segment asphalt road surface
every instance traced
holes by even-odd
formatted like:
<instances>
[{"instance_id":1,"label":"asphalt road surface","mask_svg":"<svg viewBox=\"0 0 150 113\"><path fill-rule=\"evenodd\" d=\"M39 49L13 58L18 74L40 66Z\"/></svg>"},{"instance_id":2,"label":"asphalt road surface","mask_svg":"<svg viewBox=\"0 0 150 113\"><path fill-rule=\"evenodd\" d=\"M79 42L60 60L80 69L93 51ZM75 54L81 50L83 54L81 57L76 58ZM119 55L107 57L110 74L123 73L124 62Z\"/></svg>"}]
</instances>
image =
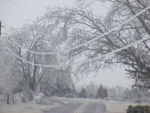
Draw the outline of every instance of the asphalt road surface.
<instances>
[{"instance_id":1,"label":"asphalt road surface","mask_svg":"<svg viewBox=\"0 0 150 113\"><path fill-rule=\"evenodd\" d=\"M70 104L59 106L61 107L56 108L46 112L44 113L106 113L106 106L104 104L96 103L70 103Z\"/></svg>"},{"instance_id":2,"label":"asphalt road surface","mask_svg":"<svg viewBox=\"0 0 150 113\"><path fill-rule=\"evenodd\" d=\"M106 106L104 104L96 103L91 103L87 104L81 112L82 113L106 113Z\"/></svg>"}]
</instances>

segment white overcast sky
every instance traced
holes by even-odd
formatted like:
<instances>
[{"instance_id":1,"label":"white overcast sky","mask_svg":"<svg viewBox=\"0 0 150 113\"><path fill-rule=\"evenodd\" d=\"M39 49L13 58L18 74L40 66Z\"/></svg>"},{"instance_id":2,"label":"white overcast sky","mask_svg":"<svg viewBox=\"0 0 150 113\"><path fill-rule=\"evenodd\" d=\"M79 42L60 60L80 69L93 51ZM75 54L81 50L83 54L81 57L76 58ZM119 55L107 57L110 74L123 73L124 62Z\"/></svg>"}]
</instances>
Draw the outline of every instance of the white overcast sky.
<instances>
[{"instance_id":1,"label":"white overcast sky","mask_svg":"<svg viewBox=\"0 0 150 113\"><path fill-rule=\"evenodd\" d=\"M1 31L5 31L4 29L10 28L11 27L20 28L24 23L31 22L31 21L36 19L36 17L41 16L43 15L46 10L46 7L50 6L52 7L56 6L67 7L74 7L76 3L75 4L75 0L0 0L0 19L2 22L3 26L5 26L5 28ZM94 73L91 72L88 77L83 79L84 80L80 80L80 85L87 84L91 81L91 82L95 82L97 84L103 83L105 85L110 87L113 86L119 85L124 87L128 87L131 86L131 80L129 80L123 68L117 68L113 71L110 69L100 70L96 77L93 77ZM104 4L100 3L96 3L93 8L95 14L103 16L104 15L105 15L109 8L109 4L107 3ZM31 9L26 9L29 8ZM37 11L32 11L35 10ZM20 5L22 6L19 6Z\"/></svg>"}]
</instances>

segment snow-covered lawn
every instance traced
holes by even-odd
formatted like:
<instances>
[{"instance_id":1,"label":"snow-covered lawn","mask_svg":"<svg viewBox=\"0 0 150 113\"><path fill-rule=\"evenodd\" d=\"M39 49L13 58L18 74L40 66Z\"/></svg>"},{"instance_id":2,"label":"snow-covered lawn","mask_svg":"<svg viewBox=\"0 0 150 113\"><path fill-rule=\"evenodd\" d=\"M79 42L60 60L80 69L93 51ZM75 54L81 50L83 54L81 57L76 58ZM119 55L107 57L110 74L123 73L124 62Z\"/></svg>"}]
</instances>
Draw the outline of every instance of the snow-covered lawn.
<instances>
[{"instance_id":1,"label":"snow-covered lawn","mask_svg":"<svg viewBox=\"0 0 150 113\"><path fill-rule=\"evenodd\" d=\"M126 111L128 107L130 104L126 103L117 103L119 102L115 103L110 103L112 102L108 103L110 102L104 102L106 106L108 112L111 113L126 113Z\"/></svg>"},{"instance_id":2,"label":"snow-covered lawn","mask_svg":"<svg viewBox=\"0 0 150 113\"><path fill-rule=\"evenodd\" d=\"M57 105L57 103L49 105L40 105L34 102L24 103L19 104L18 102L18 104L8 105L6 103L6 97L2 96L0 96L0 113L44 113L42 112L47 111L53 108L59 107L61 104L58 103Z\"/></svg>"},{"instance_id":3,"label":"snow-covered lawn","mask_svg":"<svg viewBox=\"0 0 150 113\"><path fill-rule=\"evenodd\" d=\"M22 104L8 105L4 105L0 106L0 113L44 113L42 112L47 111L53 108L59 107L60 105L61 104L49 105L39 105L35 103L31 102L29 103Z\"/></svg>"}]
</instances>

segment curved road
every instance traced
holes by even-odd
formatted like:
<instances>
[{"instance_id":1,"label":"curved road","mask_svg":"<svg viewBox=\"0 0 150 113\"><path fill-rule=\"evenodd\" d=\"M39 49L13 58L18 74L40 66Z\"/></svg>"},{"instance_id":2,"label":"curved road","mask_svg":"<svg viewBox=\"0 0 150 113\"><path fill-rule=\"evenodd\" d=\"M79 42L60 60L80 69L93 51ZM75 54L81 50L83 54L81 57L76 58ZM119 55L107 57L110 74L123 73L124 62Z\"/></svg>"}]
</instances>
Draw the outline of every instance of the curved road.
<instances>
[{"instance_id":1,"label":"curved road","mask_svg":"<svg viewBox=\"0 0 150 113\"><path fill-rule=\"evenodd\" d=\"M98 103L68 103L70 104L59 106L61 107L56 108L46 112L44 113L106 113L106 106L104 104Z\"/></svg>"}]
</instances>

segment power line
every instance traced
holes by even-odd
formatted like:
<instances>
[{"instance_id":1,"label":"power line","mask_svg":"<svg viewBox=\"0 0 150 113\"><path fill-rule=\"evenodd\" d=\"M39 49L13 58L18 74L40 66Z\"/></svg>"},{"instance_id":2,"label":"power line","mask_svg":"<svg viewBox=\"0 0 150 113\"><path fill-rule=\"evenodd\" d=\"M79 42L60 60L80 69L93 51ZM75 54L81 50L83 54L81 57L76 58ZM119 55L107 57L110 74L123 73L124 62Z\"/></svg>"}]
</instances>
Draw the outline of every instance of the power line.
<instances>
[{"instance_id":1,"label":"power line","mask_svg":"<svg viewBox=\"0 0 150 113\"><path fill-rule=\"evenodd\" d=\"M114 54L128 48L137 44L139 44L144 41L150 39L150 37L146 37L148 38L144 38L135 42L125 46L121 48L117 49L113 51L97 57L90 59L81 61L68 64L64 64L54 65L47 65L34 63L29 61L25 60L17 55L16 53L11 50L3 40L1 37L1 39L3 43L10 52L17 58L21 60L25 63L36 66L44 67L49 68L58 68L70 66L75 65L77 65L90 62L97 60L103 57L107 57L106 58L110 57Z\"/></svg>"},{"instance_id":2,"label":"power line","mask_svg":"<svg viewBox=\"0 0 150 113\"><path fill-rule=\"evenodd\" d=\"M14 5L25 8L26 9L33 11L37 13L42 13L42 14L44 13L40 11L26 6L19 4L15 2L13 2L9 0L4 0Z\"/></svg>"},{"instance_id":3,"label":"power line","mask_svg":"<svg viewBox=\"0 0 150 113\"><path fill-rule=\"evenodd\" d=\"M115 27L108 31L104 33L98 37L92 39L86 42L73 47L71 47L67 49L58 51L50 52L42 52L34 51L27 49L26 51L31 53L44 55L53 54L58 54L62 53L76 49L85 45L87 45L95 41L100 38L105 36L106 35L107 35L112 32L119 29L119 28L125 24L126 24L134 19L138 16L140 15L149 9L150 9L150 6L146 8L141 11L132 17L121 24L116 27ZM15 42L15 44L21 47L19 44L17 44L12 38L13 42Z\"/></svg>"},{"instance_id":4,"label":"power line","mask_svg":"<svg viewBox=\"0 0 150 113\"><path fill-rule=\"evenodd\" d=\"M145 40L150 39L148 38L144 38L144 39L137 41L134 43L128 45L124 47L111 52L104 55L102 55L98 57L96 57L92 59L85 60L80 62L76 62L69 64L63 65L65 64L55 65L46 65L33 63L29 61L27 61L23 59L14 53L7 45L8 44L5 44L6 43L2 40L4 44L10 52L16 57L26 63L33 65L44 67L54 67L52 68L61 67L74 65L90 62L96 60L103 57L107 56L111 57L109 56L111 55L118 52L128 48L128 47L132 46L136 44L138 44L144 41ZM150 8L150 7L148 7L146 8L139 13L134 16L120 25L113 29L105 33L99 37L98 37L93 40L91 40L85 43L79 45L75 47L72 48L74 49L80 47L86 44L89 44L94 41L101 37L102 37L121 27L123 25L127 23L135 18ZM41 52L38 53L41 54ZM5 0L7 1L9 0Z\"/></svg>"},{"instance_id":5,"label":"power line","mask_svg":"<svg viewBox=\"0 0 150 113\"><path fill-rule=\"evenodd\" d=\"M42 13L42 14L44 13L36 9L34 9L30 7L25 6L15 2L13 2L9 0L4 0L14 5L25 8L26 9L33 11L37 13ZM65 4L52 0L47 0L57 4L64 5L62 6L73 8Z\"/></svg>"}]
</instances>

